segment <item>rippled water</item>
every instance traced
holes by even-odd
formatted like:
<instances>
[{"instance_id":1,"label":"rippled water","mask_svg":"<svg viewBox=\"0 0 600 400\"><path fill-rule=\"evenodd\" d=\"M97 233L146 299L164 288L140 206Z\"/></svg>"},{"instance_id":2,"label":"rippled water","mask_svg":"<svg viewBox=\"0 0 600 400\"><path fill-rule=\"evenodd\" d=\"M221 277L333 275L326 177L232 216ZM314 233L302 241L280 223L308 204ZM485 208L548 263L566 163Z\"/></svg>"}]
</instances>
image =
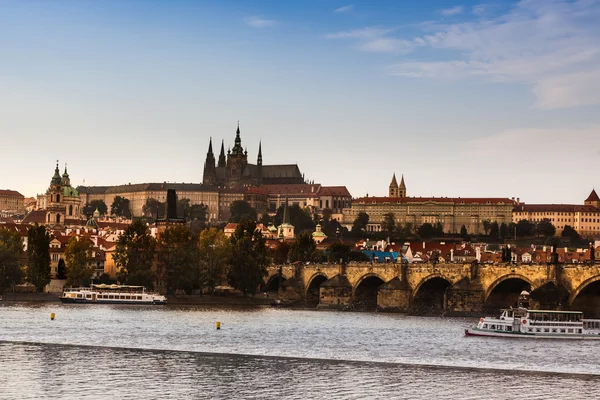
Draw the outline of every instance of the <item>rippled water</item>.
<instances>
[{"instance_id":1,"label":"rippled water","mask_svg":"<svg viewBox=\"0 0 600 400\"><path fill-rule=\"evenodd\" d=\"M341 398L506 398L524 395L528 398L600 398L600 341L545 341L506 339L465 338L462 331L477 320L413 317L396 314L300 311L263 308L247 309L81 305L16 305L0 307L0 390L0 398L256 398ZM214 321L222 322L222 330L216 331ZM49 312L56 312L56 320L50 321Z\"/></svg>"}]
</instances>

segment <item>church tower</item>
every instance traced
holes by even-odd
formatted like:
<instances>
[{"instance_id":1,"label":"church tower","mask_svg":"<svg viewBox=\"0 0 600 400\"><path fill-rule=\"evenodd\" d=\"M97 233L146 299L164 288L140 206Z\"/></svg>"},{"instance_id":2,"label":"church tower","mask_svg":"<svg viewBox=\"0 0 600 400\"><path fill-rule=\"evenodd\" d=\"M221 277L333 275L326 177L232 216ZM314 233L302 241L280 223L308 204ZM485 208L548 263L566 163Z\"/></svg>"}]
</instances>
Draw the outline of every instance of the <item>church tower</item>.
<instances>
[{"instance_id":1,"label":"church tower","mask_svg":"<svg viewBox=\"0 0 600 400\"><path fill-rule=\"evenodd\" d=\"M242 180L244 171L248 163L247 160L247 151L244 150L241 144L241 140L239 123L236 132L236 137L234 142L234 146L228 154L227 163L227 175L229 179L229 183L230 187L237 187L242 186Z\"/></svg>"},{"instance_id":2,"label":"church tower","mask_svg":"<svg viewBox=\"0 0 600 400\"><path fill-rule=\"evenodd\" d=\"M588 197L584 202L584 204L588 206L592 206L598 209L600 209L600 198L595 191L595 189L594 188Z\"/></svg>"},{"instance_id":3,"label":"church tower","mask_svg":"<svg viewBox=\"0 0 600 400\"><path fill-rule=\"evenodd\" d=\"M259 141L259 147L257 160L257 164L259 167L262 166L263 161L262 156L261 141Z\"/></svg>"},{"instance_id":4,"label":"church tower","mask_svg":"<svg viewBox=\"0 0 600 400\"><path fill-rule=\"evenodd\" d=\"M398 197L398 186L395 174L394 172L392 180L389 186L389 196L390 198L394 198Z\"/></svg>"},{"instance_id":5,"label":"church tower","mask_svg":"<svg viewBox=\"0 0 600 400\"><path fill-rule=\"evenodd\" d=\"M398 190L399 197L402 198L406 197L406 187L403 175L402 175L400 184Z\"/></svg>"},{"instance_id":6,"label":"church tower","mask_svg":"<svg viewBox=\"0 0 600 400\"><path fill-rule=\"evenodd\" d=\"M65 208L62 202L63 188L61 175L59 170L58 161L49 187L46 193L47 204L46 223L51 226L57 227L64 223L65 213Z\"/></svg>"},{"instance_id":7,"label":"church tower","mask_svg":"<svg viewBox=\"0 0 600 400\"><path fill-rule=\"evenodd\" d=\"M203 183L207 185L214 185L216 182L216 173L215 158L213 153L212 144L212 138L210 138L208 151L204 167Z\"/></svg>"},{"instance_id":8,"label":"church tower","mask_svg":"<svg viewBox=\"0 0 600 400\"><path fill-rule=\"evenodd\" d=\"M226 166L226 159L224 147L224 142L222 139L222 144L219 157L218 164L217 166L220 168L225 168Z\"/></svg>"}]
</instances>

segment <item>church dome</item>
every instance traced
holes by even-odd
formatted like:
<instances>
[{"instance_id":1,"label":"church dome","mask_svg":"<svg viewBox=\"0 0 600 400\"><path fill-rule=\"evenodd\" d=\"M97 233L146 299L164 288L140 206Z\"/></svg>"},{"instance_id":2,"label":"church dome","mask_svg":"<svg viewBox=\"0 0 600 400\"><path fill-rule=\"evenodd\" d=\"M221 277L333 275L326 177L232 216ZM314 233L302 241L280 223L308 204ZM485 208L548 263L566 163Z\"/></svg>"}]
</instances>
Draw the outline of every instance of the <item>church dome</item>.
<instances>
[{"instance_id":1,"label":"church dome","mask_svg":"<svg viewBox=\"0 0 600 400\"><path fill-rule=\"evenodd\" d=\"M74 188L70 186L65 186L63 189L63 196L66 197L79 197L79 195L78 191Z\"/></svg>"}]
</instances>

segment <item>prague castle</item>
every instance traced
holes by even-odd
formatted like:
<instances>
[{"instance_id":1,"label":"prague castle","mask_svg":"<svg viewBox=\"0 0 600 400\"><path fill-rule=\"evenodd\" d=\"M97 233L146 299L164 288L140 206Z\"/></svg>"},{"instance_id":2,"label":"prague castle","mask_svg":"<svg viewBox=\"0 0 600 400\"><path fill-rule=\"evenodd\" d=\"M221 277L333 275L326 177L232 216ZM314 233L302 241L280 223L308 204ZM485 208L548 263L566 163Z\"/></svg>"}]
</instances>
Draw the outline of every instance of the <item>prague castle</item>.
<instances>
[{"instance_id":1,"label":"prague castle","mask_svg":"<svg viewBox=\"0 0 600 400\"><path fill-rule=\"evenodd\" d=\"M222 141L219 158L217 163L213 152L212 137L209 142L209 146L204 167L203 180L203 184L210 186L215 186L221 188L240 188L252 186L260 186L268 184L304 184L304 178L296 164L272 165L263 165L263 161L261 143L259 143L257 161L255 165L248 162L248 151L243 148L241 142L240 129L238 124L233 148L228 150L225 156L224 141Z\"/></svg>"}]
</instances>

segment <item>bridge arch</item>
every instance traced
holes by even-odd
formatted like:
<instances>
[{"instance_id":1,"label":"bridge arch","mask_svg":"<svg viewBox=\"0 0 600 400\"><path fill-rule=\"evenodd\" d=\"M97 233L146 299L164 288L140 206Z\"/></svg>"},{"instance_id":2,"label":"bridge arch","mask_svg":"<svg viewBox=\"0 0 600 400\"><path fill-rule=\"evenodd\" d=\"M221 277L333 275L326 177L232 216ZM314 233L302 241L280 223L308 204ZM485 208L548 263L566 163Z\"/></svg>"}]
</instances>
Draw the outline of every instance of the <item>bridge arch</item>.
<instances>
[{"instance_id":1,"label":"bridge arch","mask_svg":"<svg viewBox=\"0 0 600 400\"><path fill-rule=\"evenodd\" d=\"M495 289L503 282L508 280L513 279L521 280L525 282L529 285L531 290L535 289L533 282L528 278L520 274L512 273L510 274L504 275L499 278L495 281L485 290L484 297L484 303L486 302L493 291Z\"/></svg>"},{"instance_id":2,"label":"bridge arch","mask_svg":"<svg viewBox=\"0 0 600 400\"><path fill-rule=\"evenodd\" d=\"M307 303L317 305L320 299L320 285L329 279L325 273L321 272L315 272L309 279L306 286L305 293L305 298Z\"/></svg>"},{"instance_id":3,"label":"bridge arch","mask_svg":"<svg viewBox=\"0 0 600 400\"><path fill-rule=\"evenodd\" d=\"M360 278L354 286L353 291L353 302L362 308L369 309L373 309L377 307L378 288L385 283L385 280L379 275L375 273L367 273Z\"/></svg>"},{"instance_id":4,"label":"bridge arch","mask_svg":"<svg viewBox=\"0 0 600 400\"><path fill-rule=\"evenodd\" d=\"M591 277L586 280L579 285L571 294L569 298L568 304L570 308L573 304L576 298L588 287L596 282L600 281L600 275L596 275L596 276Z\"/></svg>"},{"instance_id":5,"label":"bridge arch","mask_svg":"<svg viewBox=\"0 0 600 400\"><path fill-rule=\"evenodd\" d=\"M280 282L279 278L279 274L274 274L269 277L268 278L265 287L265 291L268 292L278 292L280 283L284 283L283 282L287 280L285 276L285 275L282 274L281 278L281 282Z\"/></svg>"},{"instance_id":6,"label":"bridge arch","mask_svg":"<svg viewBox=\"0 0 600 400\"><path fill-rule=\"evenodd\" d=\"M411 294L410 305L410 312L416 314L428 314L432 313L436 314L444 312L446 301L446 291L453 283L452 279L440 273L433 273L420 281Z\"/></svg>"}]
</instances>

